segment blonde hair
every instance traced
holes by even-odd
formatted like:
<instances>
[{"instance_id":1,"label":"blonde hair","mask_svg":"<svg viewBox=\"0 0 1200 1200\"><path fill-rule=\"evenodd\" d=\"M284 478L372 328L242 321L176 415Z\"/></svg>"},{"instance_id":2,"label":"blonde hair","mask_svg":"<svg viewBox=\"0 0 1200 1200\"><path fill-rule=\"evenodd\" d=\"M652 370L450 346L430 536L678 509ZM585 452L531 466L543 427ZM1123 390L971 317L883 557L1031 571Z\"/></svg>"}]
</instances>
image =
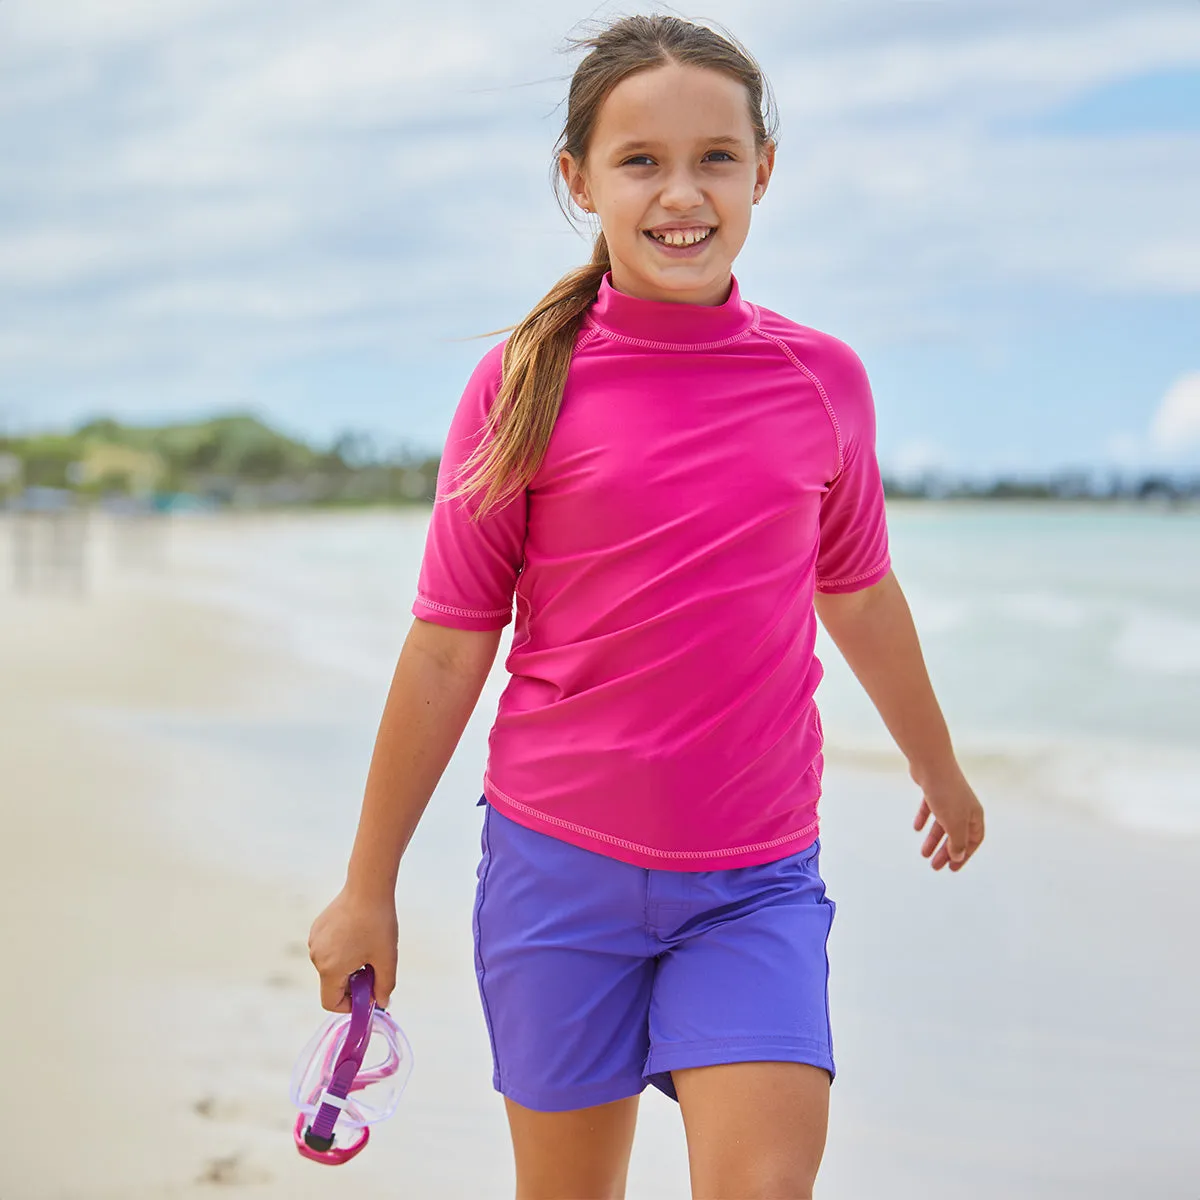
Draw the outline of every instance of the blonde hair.
<instances>
[{"instance_id":1,"label":"blonde hair","mask_svg":"<svg viewBox=\"0 0 1200 1200\"><path fill-rule=\"evenodd\" d=\"M461 467L470 476L444 497L471 497L482 490L485 494L472 519L478 520L528 485L543 460L561 405L565 384L583 314L597 298L600 284L611 263L604 232L597 233L590 262L566 273L517 325L476 336L482 337L512 331L502 353L502 383L487 416L486 434ZM775 138L775 107L769 84L752 55L726 30L723 36L704 26L671 16L641 15L619 19L589 37L567 39L569 48L592 48L573 73L568 94L568 110L561 135L555 145L551 179L560 207L571 220L560 191L559 157L566 150L582 166L603 101L618 83L636 73L673 63L721 71L744 84L757 150Z\"/></svg>"}]
</instances>

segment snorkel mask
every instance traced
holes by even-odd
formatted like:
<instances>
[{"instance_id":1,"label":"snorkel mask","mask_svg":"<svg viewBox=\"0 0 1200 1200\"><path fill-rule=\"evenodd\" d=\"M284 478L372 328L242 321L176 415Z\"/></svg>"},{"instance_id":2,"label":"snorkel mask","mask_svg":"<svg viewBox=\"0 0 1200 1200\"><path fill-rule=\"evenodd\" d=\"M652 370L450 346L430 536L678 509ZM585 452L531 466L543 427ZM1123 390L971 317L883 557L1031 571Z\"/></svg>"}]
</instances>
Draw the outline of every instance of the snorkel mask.
<instances>
[{"instance_id":1,"label":"snorkel mask","mask_svg":"<svg viewBox=\"0 0 1200 1200\"><path fill-rule=\"evenodd\" d=\"M374 969L368 964L350 975L351 1014L332 1014L320 1027L302 1051L293 1070L290 1093L293 1104L300 1110L293 1131L296 1148L302 1156L327 1165L341 1165L357 1155L369 1141L369 1126L392 1115L412 1071L412 1051L406 1037L387 1011L374 1005ZM348 1138L339 1145L340 1135Z\"/></svg>"}]
</instances>

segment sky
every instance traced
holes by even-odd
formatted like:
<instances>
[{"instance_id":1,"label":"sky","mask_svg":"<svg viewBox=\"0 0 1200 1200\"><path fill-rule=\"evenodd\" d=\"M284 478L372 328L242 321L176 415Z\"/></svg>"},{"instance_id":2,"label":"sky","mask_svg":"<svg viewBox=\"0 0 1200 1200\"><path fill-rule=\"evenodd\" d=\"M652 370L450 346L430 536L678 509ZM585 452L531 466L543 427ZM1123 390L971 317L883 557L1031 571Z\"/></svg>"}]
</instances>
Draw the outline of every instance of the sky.
<instances>
[{"instance_id":1,"label":"sky","mask_svg":"<svg viewBox=\"0 0 1200 1200\"><path fill-rule=\"evenodd\" d=\"M3 0L0 20L0 433L59 428L100 413L143 423L247 410L319 444L348 429L371 435L381 448L438 453L470 370L499 336L474 337L516 323L566 270L589 259L591 230L563 215L549 183L570 74L581 57L564 40L627 13L660 11L724 26L751 50L771 83L780 120L776 169L733 270L747 299L849 342L865 363L876 401L880 463L895 474L1197 469L1200 458L1200 0L711 0L704 9L649 5L382 0L170 0Z\"/></svg>"}]
</instances>

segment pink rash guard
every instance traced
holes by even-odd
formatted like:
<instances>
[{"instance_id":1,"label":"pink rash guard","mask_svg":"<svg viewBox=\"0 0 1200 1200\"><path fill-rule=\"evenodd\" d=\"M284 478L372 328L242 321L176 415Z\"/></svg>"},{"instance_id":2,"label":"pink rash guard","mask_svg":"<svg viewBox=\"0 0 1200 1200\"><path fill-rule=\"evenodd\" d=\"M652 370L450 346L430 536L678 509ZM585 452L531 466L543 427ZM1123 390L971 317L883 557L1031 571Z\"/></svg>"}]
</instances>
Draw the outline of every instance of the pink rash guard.
<instances>
[{"instance_id":1,"label":"pink rash guard","mask_svg":"<svg viewBox=\"0 0 1200 1200\"><path fill-rule=\"evenodd\" d=\"M865 369L847 344L742 299L735 276L726 302L716 306L644 300L615 290L608 273L582 321L549 450L530 485L478 524L466 520L480 502L443 499L479 438L501 379L503 340L485 353L470 377L449 428L412 613L423 620L466 630L495 630L517 621L505 667L510 674L491 730L483 793L499 811L529 828L637 866L678 870L724 869L772 861L803 850L817 838L823 735L813 695L824 671L815 654L814 590L849 593L879 581L890 569L884 499L876 457L874 405Z\"/></svg>"}]
</instances>

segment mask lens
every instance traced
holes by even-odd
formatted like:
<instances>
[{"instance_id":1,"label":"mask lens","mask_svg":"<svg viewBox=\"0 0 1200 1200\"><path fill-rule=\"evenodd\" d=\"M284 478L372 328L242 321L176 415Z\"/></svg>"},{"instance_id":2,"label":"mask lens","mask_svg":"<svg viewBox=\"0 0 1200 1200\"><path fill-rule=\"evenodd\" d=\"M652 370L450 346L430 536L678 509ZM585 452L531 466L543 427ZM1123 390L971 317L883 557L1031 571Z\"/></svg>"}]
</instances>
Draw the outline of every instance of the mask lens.
<instances>
[{"instance_id":1,"label":"mask lens","mask_svg":"<svg viewBox=\"0 0 1200 1200\"><path fill-rule=\"evenodd\" d=\"M384 1119L394 1112L412 1070L412 1053L406 1037L387 1012L377 1009L373 1013L371 1031L360 1068L336 1127L360 1128ZM315 1115L321 1105L321 1097L331 1078L350 1026L350 1014L331 1014L309 1041L296 1061L291 1083L291 1102L304 1114Z\"/></svg>"}]
</instances>

